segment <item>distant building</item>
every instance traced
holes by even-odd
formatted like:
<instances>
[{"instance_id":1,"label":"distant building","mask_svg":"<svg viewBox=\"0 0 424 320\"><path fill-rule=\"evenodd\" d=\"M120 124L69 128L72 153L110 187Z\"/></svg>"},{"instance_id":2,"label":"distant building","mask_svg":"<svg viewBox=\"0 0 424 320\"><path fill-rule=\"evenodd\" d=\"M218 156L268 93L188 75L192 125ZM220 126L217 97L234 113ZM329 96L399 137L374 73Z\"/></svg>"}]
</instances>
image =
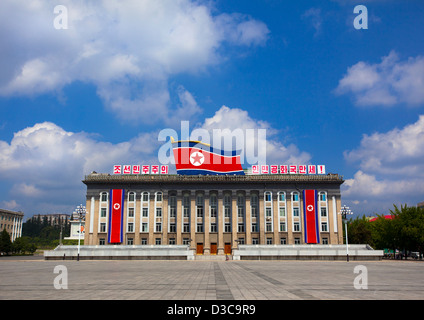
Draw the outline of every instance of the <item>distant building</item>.
<instances>
[{"instance_id":1,"label":"distant building","mask_svg":"<svg viewBox=\"0 0 424 320\"><path fill-rule=\"evenodd\" d=\"M78 240L79 238L79 233L81 233L81 240L84 240L84 233L85 223L84 218L82 219L81 224L81 229L80 226L79 215L75 212L71 215L70 224L70 236L63 239L68 240Z\"/></svg>"},{"instance_id":2,"label":"distant building","mask_svg":"<svg viewBox=\"0 0 424 320\"><path fill-rule=\"evenodd\" d=\"M417 205L418 208L424 208L424 200L423 202L419 202Z\"/></svg>"},{"instance_id":3,"label":"distant building","mask_svg":"<svg viewBox=\"0 0 424 320\"><path fill-rule=\"evenodd\" d=\"M0 231L6 230L10 235L12 243L16 238L17 238L21 237L22 233L22 228L24 213L22 212L16 212L4 209L0 209Z\"/></svg>"},{"instance_id":4,"label":"distant building","mask_svg":"<svg viewBox=\"0 0 424 320\"><path fill-rule=\"evenodd\" d=\"M66 214L63 214L58 213L54 214L37 214L35 215L30 219L34 221L39 219L42 222L47 220L48 224L53 226L62 225L64 226L68 224L70 220L70 215Z\"/></svg>"}]
</instances>

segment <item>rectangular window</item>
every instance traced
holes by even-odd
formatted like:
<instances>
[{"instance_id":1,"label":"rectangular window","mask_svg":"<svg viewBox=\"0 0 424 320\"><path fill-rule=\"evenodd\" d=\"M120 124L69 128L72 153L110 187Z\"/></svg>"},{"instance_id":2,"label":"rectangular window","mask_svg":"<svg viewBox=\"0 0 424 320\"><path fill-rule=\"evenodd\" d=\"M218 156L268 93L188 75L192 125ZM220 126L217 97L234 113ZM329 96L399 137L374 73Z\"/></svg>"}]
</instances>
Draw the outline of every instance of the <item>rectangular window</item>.
<instances>
[{"instance_id":1,"label":"rectangular window","mask_svg":"<svg viewBox=\"0 0 424 320\"><path fill-rule=\"evenodd\" d=\"M244 223L239 223L238 226L238 232L244 232Z\"/></svg>"},{"instance_id":2,"label":"rectangular window","mask_svg":"<svg viewBox=\"0 0 424 320\"><path fill-rule=\"evenodd\" d=\"M155 238L155 244L157 245L161 245L161 238Z\"/></svg>"},{"instance_id":3,"label":"rectangular window","mask_svg":"<svg viewBox=\"0 0 424 320\"><path fill-rule=\"evenodd\" d=\"M257 209L254 205L252 208L251 206L251 216L253 217L257 217Z\"/></svg>"},{"instance_id":4,"label":"rectangular window","mask_svg":"<svg viewBox=\"0 0 424 320\"><path fill-rule=\"evenodd\" d=\"M143 208L142 211L142 217L148 217L148 208Z\"/></svg>"},{"instance_id":5,"label":"rectangular window","mask_svg":"<svg viewBox=\"0 0 424 320\"><path fill-rule=\"evenodd\" d=\"M99 241L99 245L105 245L105 239L104 238L100 238Z\"/></svg>"},{"instance_id":6,"label":"rectangular window","mask_svg":"<svg viewBox=\"0 0 424 320\"><path fill-rule=\"evenodd\" d=\"M156 200L157 202L161 202L162 200L162 194L163 193L159 192L156 194Z\"/></svg>"},{"instance_id":7,"label":"rectangular window","mask_svg":"<svg viewBox=\"0 0 424 320\"><path fill-rule=\"evenodd\" d=\"M270 192L266 192L265 195L265 201L271 201L271 193Z\"/></svg>"},{"instance_id":8,"label":"rectangular window","mask_svg":"<svg viewBox=\"0 0 424 320\"><path fill-rule=\"evenodd\" d=\"M171 233L175 233L176 231L176 225L175 223L171 223L169 226L169 232Z\"/></svg>"},{"instance_id":9,"label":"rectangular window","mask_svg":"<svg viewBox=\"0 0 424 320\"><path fill-rule=\"evenodd\" d=\"M176 243L175 238L170 238L169 241L169 245L175 245Z\"/></svg>"},{"instance_id":10,"label":"rectangular window","mask_svg":"<svg viewBox=\"0 0 424 320\"><path fill-rule=\"evenodd\" d=\"M251 228L252 229L251 232L258 232L258 224L256 223L252 223Z\"/></svg>"},{"instance_id":11,"label":"rectangular window","mask_svg":"<svg viewBox=\"0 0 424 320\"><path fill-rule=\"evenodd\" d=\"M217 207L213 206L209 209L211 210L210 213L211 218L212 217L216 217L216 208Z\"/></svg>"},{"instance_id":12,"label":"rectangular window","mask_svg":"<svg viewBox=\"0 0 424 320\"><path fill-rule=\"evenodd\" d=\"M266 241L267 246L268 245L272 245L273 243L273 242L272 238L267 238Z\"/></svg>"},{"instance_id":13,"label":"rectangular window","mask_svg":"<svg viewBox=\"0 0 424 320\"><path fill-rule=\"evenodd\" d=\"M286 230L286 223L284 222L280 222L280 232L285 232Z\"/></svg>"},{"instance_id":14,"label":"rectangular window","mask_svg":"<svg viewBox=\"0 0 424 320\"><path fill-rule=\"evenodd\" d=\"M102 202L106 202L107 200L107 193L102 193L101 196L101 200Z\"/></svg>"},{"instance_id":15,"label":"rectangular window","mask_svg":"<svg viewBox=\"0 0 424 320\"><path fill-rule=\"evenodd\" d=\"M211 223L210 228L210 232L217 232L217 224L215 223Z\"/></svg>"},{"instance_id":16,"label":"rectangular window","mask_svg":"<svg viewBox=\"0 0 424 320\"><path fill-rule=\"evenodd\" d=\"M319 193L320 202L321 201L326 201L326 194L323 192Z\"/></svg>"},{"instance_id":17,"label":"rectangular window","mask_svg":"<svg viewBox=\"0 0 424 320\"><path fill-rule=\"evenodd\" d=\"M148 200L148 193L143 193L143 202L147 202Z\"/></svg>"},{"instance_id":18,"label":"rectangular window","mask_svg":"<svg viewBox=\"0 0 424 320\"><path fill-rule=\"evenodd\" d=\"M197 232L203 232L203 224L198 224L197 227Z\"/></svg>"},{"instance_id":19,"label":"rectangular window","mask_svg":"<svg viewBox=\"0 0 424 320\"><path fill-rule=\"evenodd\" d=\"M327 217L327 208L325 207L321 207L321 217Z\"/></svg>"},{"instance_id":20,"label":"rectangular window","mask_svg":"<svg viewBox=\"0 0 424 320\"><path fill-rule=\"evenodd\" d=\"M190 227L189 223L184 223L183 228L183 232L190 232Z\"/></svg>"},{"instance_id":21,"label":"rectangular window","mask_svg":"<svg viewBox=\"0 0 424 320\"><path fill-rule=\"evenodd\" d=\"M285 193L280 193L279 196L279 201L284 202L285 200Z\"/></svg>"},{"instance_id":22,"label":"rectangular window","mask_svg":"<svg viewBox=\"0 0 424 320\"><path fill-rule=\"evenodd\" d=\"M127 245L133 245L134 243L134 239L132 238L128 238L127 241Z\"/></svg>"},{"instance_id":23,"label":"rectangular window","mask_svg":"<svg viewBox=\"0 0 424 320\"><path fill-rule=\"evenodd\" d=\"M106 213L107 211L106 210L108 209L104 208L101 208L101 215L99 216L104 217L106 217Z\"/></svg>"},{"instance_id":24,"label":"rectangular window","mask_svg":"<svg viewBox=\"0 0 424 320\"><path fill-rule=\"evenodd\" d=\"M156 217L162 217L162 208L156 208Z\"/></svg>"},{"instance_id":25,"label":"rectangular window","mask_svg":"<svg viewBox=\"0 0 424 320\"><path fill-rule=\"evenodd\" d=\"M272 215L272 213L271 208L267 208L265 209L266 211L266 217L271 217Z\"/></svg>"},{"instance_id":26,"label":"rectangular window","mask_svg":"<svg viewBox=\"0 0 424 320\"><path fill-rule=\"evenodd\" d=\"M100 232L106 232L106 223L100 223Z\"/></svg>"},{"instance_id":27,"label":"rectangular window","mask_svg":"<svg viewBox=\"0 0 424 320\"><path fill-rule=\"evenodd\" d=\"M148 223L144 222L142 224L142 231L140 232L148 232Z\"/></svg>"},{"instance_id":28,"label":"rectangular window","mask_svg":"<svg viewBox=\"0 0 424 320\"><path fill-rule=\"evenodd\" d=\"M272 223L268 222L266 224L266 231L268 232L272 232Z\"/></svg>"},{"instance_id":29,"label":"rectangular window","mask_svg":"<svg viewBox=\"0 0 424 320\"><path fill-rule=\"evenodd\" d=\"M286 238L281 238L280 240L280 244L283 245L287 244L286 243Z\"/></svg>"},{"instance_id":30,"label":"rectangular window","mask_svg":"<svg viewBox=\"0 0 424 320\"><path fill-rule=\"evenodd\" d=\"M293 216L295 217L299 217L299 208L293 208Z\"/></svg>"},{"instance_id":31,"label":"rectangular window","mask_svg":"<svg viewBox=\"0 0 424 320\"><path fill-rule=\"evenodd\" d=\"M134 232L134 224L132 223L128 223L128 227L127 232Z\"/></svg>"},{"instance_id":32,"label":"rectangular window","mask_svg":"<svg viewBox=\"0 0 424 320\"><path fill-rule=\"evenodd\" d=\"M231 224L229 223L225 223L224 230L224 232L231 232Z\"/></svg>"},{"instance_id":33,"label":"rectangular window","mask_svg":"<svg viewBox=\"0 0 424 320\"><path fill-rule=\"evenodd\" d=\"M135 193L134 192L130 192L128 198L129 196L128 201L130 202L134 202L135 200Z\"/></svg>"},{"instance_id":34,"label":"rectangular window","mask_svg":"<svg viewBox=\"0 0 424 320\"><path fill-rule=\"evenodd\" d=\"M322 232L326 232L328 231L328 227L327 222L322 222L321 225L321 230Z\"/></svg>"},{"instance_id":35,"label":"rectangular window","mask_svg":"<svg viewBox=\"0 0 424 320\"><path fill-rule=\"evenodd\" d=\"M142 238L141 241L141 245L147 245L147 243L148 243L146 238Z\"/></svg>"},{"instance_id":36,"label":"rectangular window","mask_svg":"<svg viewBox=\"0 0 424 320\"><path fill-rule=\"evenodd\" d=\"M254 245L258 245L259 243L259 239L257 238L252 238L252 244Z\"/></svg>"},{"instance_id":37,"label":"rectangular window","mask_svg":"<svg viewBox=\"0 0 424 320\"><path fill-rule=\"evenodd\" d=\"M301 244L300 238L295 238L294 241L295 244Z\"/></svg>"},{"instance_id":38,"label":"rectangular window","mask_svg":"<svg viewBox=\"0 0 424 320\"><path fill-rule=\"evenodd\" d=\"M160 223L156 223L156 230L154 231L159 232L163 231L162 230L162 224Z\"/></svg>"},{"instance_id":39,"label":"rectangular window","mask_svg":"<svg viewBox=\"0 0 424 320\"><path fill-rule=\"evenodd\" d=\"M285 211L285 207L280 207L279 213L280 211L280 217L285 217L286 215Z\"/></svg>"},{"instance_id":40,"label":"rectangular window","mask_svg":"<svg viewBox=\"0 0 424 320\"><path fill-rule=\"evenodd\" d=\"M293 227L294 228L293 231L298 232L300 231L300 223L298 222L294 222Z\"/></svg>"},{"instance_id":41,"label":"rectangular window","mask_svg":"<svg viewBox=\"0 0 424 320\"><path fill-rule=\"evenodd\" d=\"M293 193L292 196L292 201L299 201L299 194L297 193Z\"/></svg>"},{"instance_id":42,"label":"rectangular window","mask_svg":"<svg viewBox=\"0 0 424 320\"><path fill-rule=\"evenodd\" d=\"M134 217L134 208L128 208L128 217Z\"/></svg>"}]
</instances>

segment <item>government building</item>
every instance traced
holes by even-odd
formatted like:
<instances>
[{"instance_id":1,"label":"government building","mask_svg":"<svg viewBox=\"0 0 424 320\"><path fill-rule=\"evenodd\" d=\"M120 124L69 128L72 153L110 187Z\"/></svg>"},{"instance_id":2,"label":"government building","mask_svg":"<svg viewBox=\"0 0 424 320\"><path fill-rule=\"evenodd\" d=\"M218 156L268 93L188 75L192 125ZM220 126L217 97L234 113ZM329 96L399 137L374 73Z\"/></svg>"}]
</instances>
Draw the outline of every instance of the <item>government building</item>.
<instances>
[{"instance_id":1,"label":"government building","mask_svg":"<svg viewBox=\"0 0 424 320\"><path fill-rule=\"evenodd\" d=\"M198 255L219 255L230 254L241 245L343 244L342 218L339 213L341 206L340 186L344 182L342 177L337 174L316 175L294 174L200 175L158 174L137 174L119 175L103 174L94 172L84 177L83 183L87 186L85 229L84 245L186 245Z\"/></svg>"}]
</instances>

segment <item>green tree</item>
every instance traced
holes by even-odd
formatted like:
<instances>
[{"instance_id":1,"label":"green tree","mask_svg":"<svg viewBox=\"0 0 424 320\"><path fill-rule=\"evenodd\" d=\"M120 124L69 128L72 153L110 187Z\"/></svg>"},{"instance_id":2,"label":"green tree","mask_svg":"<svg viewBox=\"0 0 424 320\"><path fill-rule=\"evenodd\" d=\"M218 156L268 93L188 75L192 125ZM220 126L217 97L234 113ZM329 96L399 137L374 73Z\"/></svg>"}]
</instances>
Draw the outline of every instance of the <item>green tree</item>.
<instances>
[{"instance_id":1,"label":"green tree","mask_svg":"<svg viewBox=\"0 0 424 320\"><path fill-rule=\"evenodd\" d=\"M356 219L350 219L348 223L348 231L349 243L354 244L368 244L373 247L374 245L372 236L372 232L370 224L364 214L362 218L356 217Z\"/></svg>"},{"instance_id":2,"label":"green tree","mask_svg":"<svg viewBox=\"0 0 424 320\"><path fill-rule=\"evenodd\" d=\"M3 253L9 254L12 250L12 243L10 239L10 234L4 229L0 234L0 252L5 252Z\"/></svg>"}]
</instances>

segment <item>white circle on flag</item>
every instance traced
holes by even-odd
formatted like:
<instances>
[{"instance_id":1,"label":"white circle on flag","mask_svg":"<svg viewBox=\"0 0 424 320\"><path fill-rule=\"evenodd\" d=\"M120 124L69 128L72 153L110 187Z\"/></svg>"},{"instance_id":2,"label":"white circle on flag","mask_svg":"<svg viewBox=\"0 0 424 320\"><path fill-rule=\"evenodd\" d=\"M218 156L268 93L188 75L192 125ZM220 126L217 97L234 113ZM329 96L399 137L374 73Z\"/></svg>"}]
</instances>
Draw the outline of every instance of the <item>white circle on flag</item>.
<instances>
[{"instance_id":1,"label":"white circle on flag","mask_svg":"<svg viewBox=\"0 0 424 320\"><path fill-rule=\"evenodd\" d=\"M196 151L192 153L191 152L190 159L190 163L194 166L199 166L203 164L204 160L204 155L200 152Z\"/></svg>"},{"instance_id":2,"label":"white circle on flag","mask_svg":"<svg viewBox=\"0 0 424 320\"><path fill-rule=\"evenodd\" d=\"M113 207L115 210L119 210L120 208L120 204L119 203L115 203L113 206Z\"/></svg>"},{"instance_id":3,"label":"white circle on flag","mask_svg":"<svg viewBox=\"0 0 424 320\"><path fill-rule=\"evenodd\" d=\"M308 211L313 211L313 205L308 205L307 208Z\"/></svg>"}]
</instances>

